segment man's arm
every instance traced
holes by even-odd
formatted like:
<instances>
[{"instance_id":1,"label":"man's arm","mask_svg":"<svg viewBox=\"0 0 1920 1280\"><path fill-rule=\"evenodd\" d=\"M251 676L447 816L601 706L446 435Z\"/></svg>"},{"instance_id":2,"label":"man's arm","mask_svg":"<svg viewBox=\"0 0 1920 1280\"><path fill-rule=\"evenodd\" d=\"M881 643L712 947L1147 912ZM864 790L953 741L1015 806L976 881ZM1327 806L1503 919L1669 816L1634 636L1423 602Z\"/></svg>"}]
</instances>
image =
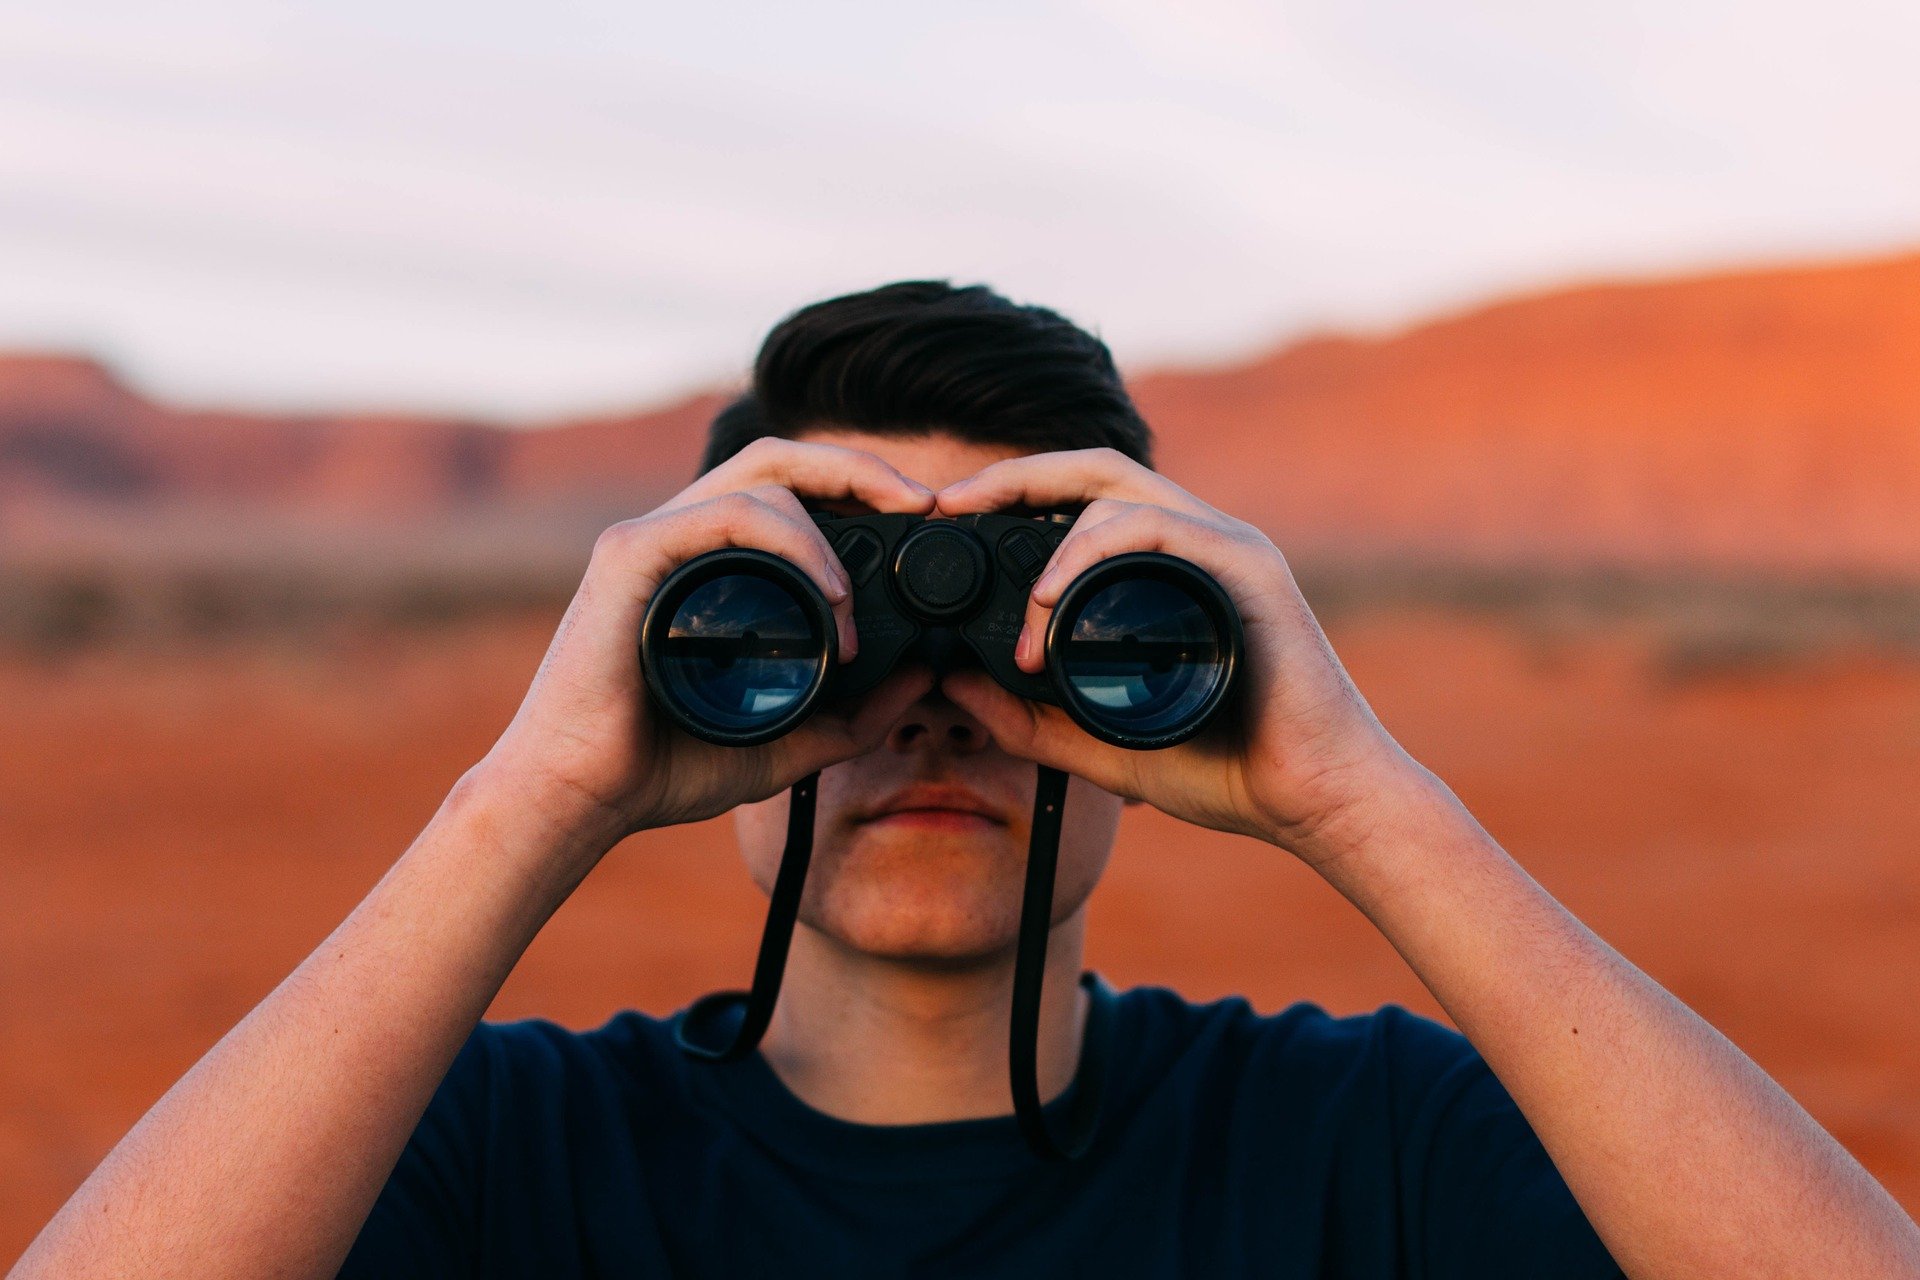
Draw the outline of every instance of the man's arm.
<instances>
[{"instance_id":1,"label":"man's arm","mask_svg":"<svg viewBox=\"0 0 1920 1280\"><path fill-rule=\"evenodd\" d=\"M1616 1261L1634 1277L1920 1276L1920 1232L1879 1184L1781 1088L1732 1043L1592 933L1509 858L1443 784L1416 766L1397 777L1381 776L1375 805L1353 811L1341 828L1326 831L1321 873L1383 932L1506 1086Z\"/></svg>"},{"instance_id":2,"label":"man's arm","mask_svg":"<svg viewBox=\"0 0 1920 1280\"><path fill-rule=\"evenodd\" d=\"M938 494L941 513L1087 504L1034 588L1016 662L1038 672L1048 615L1076 574L1112 555L1150 549L1184 557L1212 573L1237 603L1248 645L1235 719L1177 748L1133 753L1095 741L1057 709L1019 700L976 672L947 676L942 689L984 724L1004 749L1071 772L1191 822L1266 839L1306 861L1367 915L1402 954L1506 1086L1615 1259L1638 1280L1710 1276L1920 1277L1920 1230L1849 1154L1731 1043L1585 928L1506 856L1443 785L1394 743L1345 674L1277 549L1266 536L1111 450L1084 450L1003 460Z\"/></svg>"},{"instance_id":3,"label":"man's arm","mask_svg":"<svg viewBox=\"0 0 1920 1280\"><path fill-rule=\"evenodd\" d=\"M564 818L547 796L509 789L479 768L464 776L417 840L353 913L287 978L166 1094L96 1170L18 1263L16 1276L330 1276L337 1271L401 1150L454 1056L545 919L616 837L610 827Z\"/></svg>"},{"instance_id":4,"label":"man's arm","mask_svg":"<svg viewBox=\"0 0 1920 1280\"><path fill-rule=\"evenodd\" d=\"M716 748L652 723L639 672L637 641L644 606L669 571L695 554L725 546L751 546L783 556L812 577L831 603L852 657L850 590L842 567L797 497L858 501L878 511L926 513L933 495L872 454L821 444L764 439L717 467L655 512L607 529L514 720L488 755L465 774L423 833L345 922L157 1103L90 1176L15 1267L15 1277L322 1277L335 1275L447 1068L527 944L598 859L630 832L707 817L774 794L804 775L869 750L931 682L924 673L897 672L850 711L822 711L780 741L753 748Z\"/></svg>"}]
</instances>

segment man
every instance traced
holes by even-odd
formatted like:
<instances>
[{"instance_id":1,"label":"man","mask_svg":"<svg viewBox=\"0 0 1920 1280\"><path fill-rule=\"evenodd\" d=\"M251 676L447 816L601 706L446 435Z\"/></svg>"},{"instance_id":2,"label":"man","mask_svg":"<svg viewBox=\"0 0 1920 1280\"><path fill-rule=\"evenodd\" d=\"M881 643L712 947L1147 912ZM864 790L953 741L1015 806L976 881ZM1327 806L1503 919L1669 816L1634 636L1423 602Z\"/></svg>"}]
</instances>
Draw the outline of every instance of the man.
<instances>
[{"instance_id":1,"label":"man","mask_svg":"<svg viewBox=\"0 0 1920 1280\"><path fill-rule=\"evenodd\" d=\"M1056 315L978 289L915 281L819 304L783 321L759 354L752 391L717 420L702 478L654 513L607 529L518 714L398 863L333 935L177 1084L104 1161L18 1267L27 1276L646 1275L1920 1276L1920 1233L1880 1187L1751 1061L1554 903L1382 728L1341 668L1270 541L1149 470L1148 438L1103 345ZM851 650L847 579L802 506L947 516L1015 507L1085 507L1033 592L1018 662L1038 671L1037 636L1061 588L1087 565L1128 550L1165 550L1212 572L1243 614L1248 656L1235 719L1171 750L1135 753L1098 744L1054 709L1017 700L979 671L900 670L864 699L760 748L713 748L664 726L643 695L634 639L649 594L678 563L724 545L757 547L791 559L827 593ZM673 1044L674 1020L628 1013L585 1035L540 1022L475 1026L525 945L598 859L628 833L731 811L751 874L769 888L786 826L785 787L821 769L816 851L778 1013L757 1054L724 1066L691 1060ZM1117 992L1081 967L1085 911L1127 800L1268 842L1309 864L1381 928L1466 1036L1394 1009L1336 1020L1307 1005L1260 1017L1241 999L1196 1006L1159 987ZM1038 1161L1018 1140L1006 1071L1011 969L1036 762L1071 770L1038 1051L1041 1092L1055 1118L1103 1053L1101 1127L1080 1161ZM1109 1016L1110 1041L1085 1041L1094 1002Z\"/></svg>"}]
</instances>

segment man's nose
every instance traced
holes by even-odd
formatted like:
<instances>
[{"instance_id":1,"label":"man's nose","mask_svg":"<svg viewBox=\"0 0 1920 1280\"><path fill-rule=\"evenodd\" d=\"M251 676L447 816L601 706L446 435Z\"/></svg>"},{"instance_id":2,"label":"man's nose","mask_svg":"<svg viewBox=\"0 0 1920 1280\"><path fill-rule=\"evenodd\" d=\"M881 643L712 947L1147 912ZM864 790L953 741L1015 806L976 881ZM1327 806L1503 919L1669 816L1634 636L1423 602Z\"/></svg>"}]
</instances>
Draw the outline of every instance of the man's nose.
<instances>
[{"instance_id":1,"label":"man's nose","mask_svg":"<svg viewBox=\"0 0 1920 1280\"><path fill-rule=\"evenodd\" d=\"M935 690L912 705L893 726L887 739L887 747L898 752L944 752L956 755L972 754L987 746L990 740L984 726Z\"/></svg>"}]
</instances>

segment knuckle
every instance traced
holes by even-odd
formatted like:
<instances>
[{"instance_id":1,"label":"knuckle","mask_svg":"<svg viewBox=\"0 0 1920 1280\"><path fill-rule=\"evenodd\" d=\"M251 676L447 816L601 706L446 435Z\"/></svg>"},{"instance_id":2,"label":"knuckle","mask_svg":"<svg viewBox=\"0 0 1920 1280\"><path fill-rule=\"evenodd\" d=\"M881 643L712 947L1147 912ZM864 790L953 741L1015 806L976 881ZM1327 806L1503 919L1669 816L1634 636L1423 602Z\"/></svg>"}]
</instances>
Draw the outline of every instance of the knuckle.
<instances>
[{"instance_id":1,"label":"knuckle","mask_svg":"<svg viewBox=\"0 0 1920 1280\"><path fill-rule=\"evenodd\" d=\"M1212 522L1201 522L1209 537L1217 543L1251 546L1255 545L1265 537L1246 523L1235 520L1220 523Z\"/></svg>"},{"instance_id":2,"label":"knuckle","mask_svg":"<svg viewBox=\"0 0 1920 1280\"><path fill-rule=\"evenodd\" d=\"M798 498L785 486L772 483L763 483L743 491L749 496L771 507L783 509L798 509L800 505Z\"/></svg>"},{"instance_id":3,"label":"knuckle","mask_svg":"<svg viewBox=\"0 0 1920 1280\"><path fill-rule=\"evenodd\" d=\"M777 436L761 436L750 442L739 451L736 457L750 463L761 463L787 454L793 448L793 443Z\"/></svg>"},{"instance_id":4,"label":"knuckle","mask_svg":"<svg viewBox=\"0 0 1920 1280\"><path fill-rule=\"evenodd\" d=\"M644 518L635 518L618 522L605 528L596 538L591 553L593 559L620 558L627 554L644 524Z\"/></svg>"},{"instance_id":5,"label":"knuckle","mask_svg":"<svg viewBox=\"0 0 1920 1280\"><path fill-rule=\"evenodd\" d=\"M744 492L736 491L716 496L689 510L688 515L730 533L736 533L759 522L761 513L767 509L759 500Z\"/></svg>"}]
</instances>

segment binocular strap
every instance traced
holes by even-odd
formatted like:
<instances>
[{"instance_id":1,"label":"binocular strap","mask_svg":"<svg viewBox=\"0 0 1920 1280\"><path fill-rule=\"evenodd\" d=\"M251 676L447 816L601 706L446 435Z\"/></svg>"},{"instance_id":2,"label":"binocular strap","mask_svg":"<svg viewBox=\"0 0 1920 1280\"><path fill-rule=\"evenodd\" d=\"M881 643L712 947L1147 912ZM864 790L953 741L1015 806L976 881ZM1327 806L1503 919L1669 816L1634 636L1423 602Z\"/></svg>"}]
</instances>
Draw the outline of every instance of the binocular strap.
<instances>
[{"instance_id":1,"label":"binocular strap","mask_svg":"<svg viewBox=\"0 0 1920 1280\"><path fill-rule=\"evenodd\" d=\"M717 1036L702 1033L706 1024L713 1022L743 993L725 990L702 997L689 1007L675 1034L680 1048L691 1055L714 1062L731 1062L752 1053L769 1025L779 991L812 852L819 774L815 772L797 781L791 789L786 840L769 907L744 1016L728 1043L717 1043Z\"/></svg>"},{"instance_id":2,"label":"binocular strap","mask_svg":"<svg viewBox=\"0 0 1920 1280\"><path fill-rule=\"evenodd\" d=\"M1106 1004L1094 1000L1063 1140L1054 1137L1038 1089L1037 1038L1060 832L1069 776L1063 771L1040 765L1030 837L1027 873L1016 951L1009 1049L1011 1085L1019 1127L1031 1151L1044 1159L1063 1160L1081 1156L1091 1143L1104 1090ZM722 991L699 998L688 1008L675 1033L680 1048L692 1056L715 1062L731 1062L753 1052L769 1025L776 1002L812 852L818 773L803 778L792 787L787 836L749 993ZM729 1039L721 1032L707 1033L744 993L745 1013Z\"/></svg>"},{"instance_id":3,"label":"binocular strap","mask_svg":"<svg viewBox=\"0 0 1920 1280\"><path fill-rule=\"evenodd\" d=\"M1060 831L1069 778L1064 771L1039 765L1029 847L1026 882L1017 943L1009 1049L1010 1072L1016 1115L1027 1144L1037 1156L1058 1161L1082 1156L1092 1140L1104 1087L1105 1002L1094 999L1087 1029L1064 1140L1056 1139L1044 1113L1038 1085L1037 1041Z\"/></svg>"}]
</instances>

